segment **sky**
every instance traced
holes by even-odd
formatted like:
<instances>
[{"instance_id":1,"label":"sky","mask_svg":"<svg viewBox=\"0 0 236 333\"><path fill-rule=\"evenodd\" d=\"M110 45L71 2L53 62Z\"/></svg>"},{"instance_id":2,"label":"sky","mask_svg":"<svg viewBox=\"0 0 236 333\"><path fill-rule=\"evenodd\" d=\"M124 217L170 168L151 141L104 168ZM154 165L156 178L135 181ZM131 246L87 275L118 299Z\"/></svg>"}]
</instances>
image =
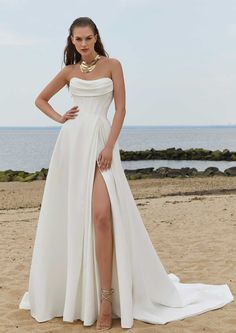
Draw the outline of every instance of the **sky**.
<instances>
[{"instance_id":1,"label":"sky","mask_svg":"<svg viewBox=\"0 0 236 333\"><path fill-rule=\"evenodd\" d=\"M47 116L35 106L34 100L47 83L63 68L63 53L71 23L80 16L88 16L96 23L104 46L110 57L118 59L121 63L125 78L126 98L126 113L124 125L129 126L136 125L236 125L236 1L232 0L105 0L97 1L51 0L0 0L0 92L0 126L57 126L61 125ZM63 114L72 107L72 101L66 85L48 101L58 113ZM107 117L112 121L115 110L113 100Z\"/></svg>"}]
</instances>

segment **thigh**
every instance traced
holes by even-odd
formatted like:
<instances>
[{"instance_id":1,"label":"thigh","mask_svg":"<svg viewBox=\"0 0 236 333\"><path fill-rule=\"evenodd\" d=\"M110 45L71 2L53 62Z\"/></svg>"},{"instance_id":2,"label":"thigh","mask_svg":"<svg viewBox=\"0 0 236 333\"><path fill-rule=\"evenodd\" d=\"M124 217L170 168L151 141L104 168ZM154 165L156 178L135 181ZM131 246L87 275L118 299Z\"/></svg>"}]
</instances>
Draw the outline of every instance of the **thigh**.
<instances>
[{"instance_id":1,"label":"thigh","mask_svg":"<svg viewBox=\"0 0 236 333\"><path fill-rule=\"evenodd\" d=\"M96 164L94 178L92 195L92 199L93 217L96 218L110 218L111 216L111 206L109 194L106 184L100 170L99 169L97 163Z\"/></svg>"}]
</instances>

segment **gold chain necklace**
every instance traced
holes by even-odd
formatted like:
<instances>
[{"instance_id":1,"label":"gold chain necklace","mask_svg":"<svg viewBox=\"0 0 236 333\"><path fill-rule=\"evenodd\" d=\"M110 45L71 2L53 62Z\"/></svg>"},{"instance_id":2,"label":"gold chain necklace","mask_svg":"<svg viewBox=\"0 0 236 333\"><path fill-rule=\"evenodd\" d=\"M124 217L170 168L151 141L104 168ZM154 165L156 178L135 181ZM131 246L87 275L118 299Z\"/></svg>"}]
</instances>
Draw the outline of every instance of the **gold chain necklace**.
<instances>
[{"instance_id":1,"label":"gold chain necklace","mask_svg":"<svg viewBox=\"0 0 236 333\"><path fill-rule=\"evenodd\" d=\"M80 68L82 72L86 72L87 73L92 71L96 66L97 61L101 58L99 54L97 54L93 61L89 64L87 64L83 59L80 64Z\"/></svg>"}]
</instances>

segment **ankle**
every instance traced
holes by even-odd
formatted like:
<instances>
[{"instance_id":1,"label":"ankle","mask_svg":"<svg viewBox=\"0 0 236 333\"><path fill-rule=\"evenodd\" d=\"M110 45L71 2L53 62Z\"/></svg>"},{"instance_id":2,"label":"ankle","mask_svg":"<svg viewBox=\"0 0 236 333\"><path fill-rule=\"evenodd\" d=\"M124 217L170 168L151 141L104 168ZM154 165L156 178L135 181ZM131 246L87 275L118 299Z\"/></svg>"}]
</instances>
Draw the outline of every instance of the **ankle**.
<instances>
[{"instance_id":1,"label":"ankle","mask_svg":"<svg viewBox=\"0 0 236 333\"><path fill-rule=\"evenodd\" d=\"M101 303L104 299L105 300L111 303L112 303L112 294L114 293L114 289L112 288L107 289L103 288L101 288Z\"/></svg>"}]
</instances>

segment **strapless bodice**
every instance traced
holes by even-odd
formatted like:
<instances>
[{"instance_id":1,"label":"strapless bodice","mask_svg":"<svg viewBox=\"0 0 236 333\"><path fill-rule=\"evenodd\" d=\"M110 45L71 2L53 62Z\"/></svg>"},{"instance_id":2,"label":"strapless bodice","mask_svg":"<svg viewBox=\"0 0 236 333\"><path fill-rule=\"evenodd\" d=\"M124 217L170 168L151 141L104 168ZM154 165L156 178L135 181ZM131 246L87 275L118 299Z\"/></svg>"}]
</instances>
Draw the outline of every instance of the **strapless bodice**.
<instances>
[{"instance_id":1,"label":"strapless bodice","mask_svg":"<svg viewBox=\"0 0 236 333\"><path fill-rule=\"evenodd\" d=\"M81 79L77 77L72 77L70 81L69 90L70 94L72 98L73 106L77 104L80 110L79 113L95 113L101 116L107 116L108 110L113 98L113 80L107 77L93 80L87 80Z\"/></svg>"},{"instance_id":2,"label":"strapless bodice","mask_svg":"<svg viewBox=\"0 0 236 333\"><path fill-rule=\"evenodd\" d=\"M103 95L105 94L113 91L113 82L111 78L105 77L97 79L91 80L86 80L76 77L72 77L70 81L70 91L72 96L96 96Z\"/></svg>"}]
</instances>

